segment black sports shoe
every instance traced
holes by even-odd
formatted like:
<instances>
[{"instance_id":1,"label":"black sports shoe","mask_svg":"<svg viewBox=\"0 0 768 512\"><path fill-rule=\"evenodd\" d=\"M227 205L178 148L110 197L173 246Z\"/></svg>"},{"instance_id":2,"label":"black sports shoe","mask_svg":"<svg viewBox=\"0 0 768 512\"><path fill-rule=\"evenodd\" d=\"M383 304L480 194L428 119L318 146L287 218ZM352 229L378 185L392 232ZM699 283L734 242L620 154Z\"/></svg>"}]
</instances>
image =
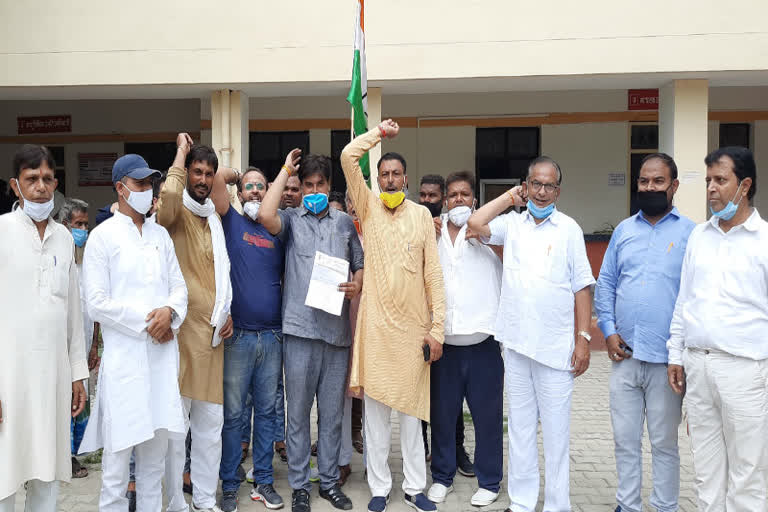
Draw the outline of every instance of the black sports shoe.
<instances>
[{"instance_id":1,"label":"black sports shoe","mask_svg":"<svg viewBox=\"0 0 768 512\"><path fill-rule=\"evenodd\" d=\"M457 469L459 473L470 478L475 476L474 466L466 451L463 446L461 448L457 447L456 455Z\"/></svg>"},{"instance_id":2,"label":"black sports shoe","mask_svg":"<svg viewBox=\"0 0 768 512\"><path fill-rule=\"evenodd\" d=\"M310 501L309 493L303 489L293 490L292 497L292 512L310 512L311 510L309 501Z\"/></svg>"},{"instance_id":3,"label":"black sports shoe","mask_svg":"<svg viewBox=\"0 0 768 512\"><path fill-rule=\"evenodd\" d=\"M220 509L224 512L238 512L237 501L237 493L236 489L231 491L224 491L222 495Z\"/></svg>"},{"instance_id":4,"label":"black sports shoe","mask_svg":"<svg viewBox=\"0 0 768 512\"><path fill-rule=\"evenodd\" d=\"M261 501L269 509L277 509L282 508L284 504L281 496L277 493L272 484L263 483L255 485L251 491L250 496L253 501Z\"/></svg>"},{"instance_id":5,"label":"black sports shoe","mask_svg":"<svg viewBox=\"0 0 768 512\"><path fill-rule=\"evenodd\" d=\"M345 495L337 483L327 490L320 489L319 496L329 501L336 509L345 510L351 510L353 507L351 500Z\"/></svg>"}]
</instances>

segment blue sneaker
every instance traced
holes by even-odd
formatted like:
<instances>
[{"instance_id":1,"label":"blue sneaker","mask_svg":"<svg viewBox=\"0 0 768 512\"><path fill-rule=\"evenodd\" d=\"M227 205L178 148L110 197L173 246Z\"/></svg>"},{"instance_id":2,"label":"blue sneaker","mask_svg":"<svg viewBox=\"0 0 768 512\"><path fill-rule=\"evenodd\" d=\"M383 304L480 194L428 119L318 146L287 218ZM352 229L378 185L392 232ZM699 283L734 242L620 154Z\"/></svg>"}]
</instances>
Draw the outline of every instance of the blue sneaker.
<instances>
[{"instance_id":1,"label":"blue sneaker","mask_svg":"<svg viewBox=\"0 0 768 512\"><path fill-rule=\"evenodd\" d=\"M420 512L435 512L437 509L436 505L427 498L422 492L416 495L412 495L404 494L404 500L406 504L414 508Z\"/></svg>"},{"instance_id":2,"label":"blue sneaker","mask_svg":"<svg viewBox=\"0 0 768 512\"><path fill-rule=\"evenodd\" d=\"M389 502L390 497L388 494L386 497L378 496L373 497L370 501L368 505L368 512L385 512L387 503Z\"/></svg>"}]
</instances>

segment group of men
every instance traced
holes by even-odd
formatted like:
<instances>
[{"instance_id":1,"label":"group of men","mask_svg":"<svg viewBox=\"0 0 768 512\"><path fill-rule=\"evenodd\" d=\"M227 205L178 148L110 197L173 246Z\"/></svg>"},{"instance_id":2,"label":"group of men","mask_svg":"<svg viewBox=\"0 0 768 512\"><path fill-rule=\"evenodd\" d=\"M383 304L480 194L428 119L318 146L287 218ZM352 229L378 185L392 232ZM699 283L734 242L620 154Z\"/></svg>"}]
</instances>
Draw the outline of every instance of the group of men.
<instances>
[{"instance_id":1,"label":"group of men","mask_svg":"<svg viewBox=\"0 0 768 512\"><path fill-rule=\"evenodd\" d=\"M0 217L1 313L11 340L0 365L0 512L13 510L16 490L26 482L29 510L55 511L58 483L70 478L70 418L79 416L86 404L87 352L93 368L100 334L103 349L95 400L79 452L103 448L100 510L126 510L130 460L135 459L137 511L160 511L164 480L169 511L237 511L244 426L253 412L253 499L273 510L284 506L273 479L273 443L285 438L292 512L310 512L311 408L317 402L319 495L341 511L354 508L340 487L348 474L351 396L364 399L365 465L371 494L368 512L385 512L393 483L388 463L393 409L399 416L404 502L421 512L434 511L452 490L456 471L478 476L471 505L486 506L497 500L503 475L503 392L507 391L508 491L511 512L534 511L539 495L537 428L541 422L545 460L544 511L570 511L569 482L570 411L574 380L589 368L593 277L580 226L556 207L564 174L555 160L541 156L531 162L524 182L476 209L474 174L466 171L422 180L421 205L407 200L406 160L397 153L385 153L377 164L378 194L371 190L359 162L381 140L398 136L398 123L388 120L351 142L340 155L348 189L346 199L330 195L331 163L327 157L291 151L271 184L263 170L219 167L215 151L179 133L175 158L160 189L158 175L138 154L117 159L111 174L118 200L109 218L88 234L87 220L66 213L63 226L51 221L55 163L45 147L25 145L15 155L11 187L19 200L18 210ZM672 206L678 185L675 161L660 152L644 159L638 181L638 211L614 231L595 288L595 307L613 365L610 387L618 478L617 511L641 511L641 447L644 419L651 439L654 483L651 505L662 511L676 511L679 492L678 428L685 389L700 511L765 510L768 401L768 347L758 338L768 322L767 227L751 204L756 184L755 163L749 150L723 147L705 158L711 220L696 227ZM466 399L475 427L474 465L467 462L463 446L463 404ZM422 421L431 423L431 486L425 494L428 476ZM284 379L286 431L275 434L275 418L283 404ZM188 506L183 493L187 452L193 499Z\"/></svg>"}]
</instances>

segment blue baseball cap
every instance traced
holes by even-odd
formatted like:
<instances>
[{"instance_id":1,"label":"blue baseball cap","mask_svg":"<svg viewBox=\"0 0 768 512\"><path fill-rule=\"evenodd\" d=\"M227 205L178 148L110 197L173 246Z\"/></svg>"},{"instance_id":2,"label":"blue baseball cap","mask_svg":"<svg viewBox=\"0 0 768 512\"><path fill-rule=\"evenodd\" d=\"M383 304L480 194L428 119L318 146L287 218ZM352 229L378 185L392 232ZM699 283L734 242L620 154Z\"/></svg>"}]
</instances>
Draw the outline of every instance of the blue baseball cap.
<instances>
[{"instance_id":1,"label":"blue baseball cap","mask_svg":"<svg viewBox=\"0 0 768 512\"><path fill-rule=\"evenodd\" d=\"M150 169L144 158L136 154L126 154L115 161L112 171L112 180L114 184L119 181L124 177L128 177L140 180L153 175L160 178L162 175L159 171Z\"/></svg>"}]
</instances>

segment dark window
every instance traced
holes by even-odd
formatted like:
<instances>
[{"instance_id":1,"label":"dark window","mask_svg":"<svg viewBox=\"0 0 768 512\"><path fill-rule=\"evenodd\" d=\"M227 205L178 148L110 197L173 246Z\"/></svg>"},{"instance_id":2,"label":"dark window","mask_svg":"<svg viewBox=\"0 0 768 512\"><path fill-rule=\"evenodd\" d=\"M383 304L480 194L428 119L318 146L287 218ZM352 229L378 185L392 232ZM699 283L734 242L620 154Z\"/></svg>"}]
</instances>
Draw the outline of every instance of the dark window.
<instances>
[{"instance_id":1,"label":"dark window","mask_svg":"<svg viewBox=\"0 0 768 512\"><path fill-rule=\"evenodd\" d=\"M656 150L658 147L658 125L631 125L631 150Z\"/></svg>"},{"instance_id":2,"label":"dark window","mask_svg":"<svg viewBox=\"0 0 768 512\"><path fill-rule=\"evenodd\" d=\"M540 127L535 127L514 128L477 128L476 133L476 167L478 184L482 179L508 179L515 178L524 179L529 162L540 154Z\"/></svg>"},{"instance_id":3,"label":"dark window","mask_svg":"<svg viewBox=\"0 0 768 512\"><path fill-rule=\"evenodd\" d=\"M307 154L309 149L309 131L298 131L294 132L249 132L249 165L257 167L266 173L270 182L274 179L284 163L287 155L292 149L297 148L301 149L303 154Z\"/></svg>"},{"instance_id":4,"label":"dark window","mask_svg":"<svg viewBox=\"0 0 768 512\"><path fill-rule=\"evenodd\" d=\"M138 143L131 143L127 142L124 146L124 153L127 154L131 153L140 155L146 160L150 168L160 171L164 173L170 168L176 155L177 147L175 142L160 142Z\"/></svg>"},{"instance_id":5,"label":"dark window","mask_svg":"<svg viewBox=\"0 0 768 512\"><path fill-rule=\"evenodd\" d=\"M333 191L346 192L346 180L343 173L340 162L340 157L344 148L351 140L351 130L333 130L331 133L331 152L332 168L333 168L331 185ZM372 161L371 166L376 164Z\"/></svg>"},{"instance_id":6,"label":"dark window","mask_svg":"<svg viewBox=\"0 0 768 512\"><path fill-rule=\"evenodd\" d=\"M750 147L750 123L726 123L720 124L719 131L719 147L733 146L737 146L746 148Z\"/></svg>"}]
</instances>

